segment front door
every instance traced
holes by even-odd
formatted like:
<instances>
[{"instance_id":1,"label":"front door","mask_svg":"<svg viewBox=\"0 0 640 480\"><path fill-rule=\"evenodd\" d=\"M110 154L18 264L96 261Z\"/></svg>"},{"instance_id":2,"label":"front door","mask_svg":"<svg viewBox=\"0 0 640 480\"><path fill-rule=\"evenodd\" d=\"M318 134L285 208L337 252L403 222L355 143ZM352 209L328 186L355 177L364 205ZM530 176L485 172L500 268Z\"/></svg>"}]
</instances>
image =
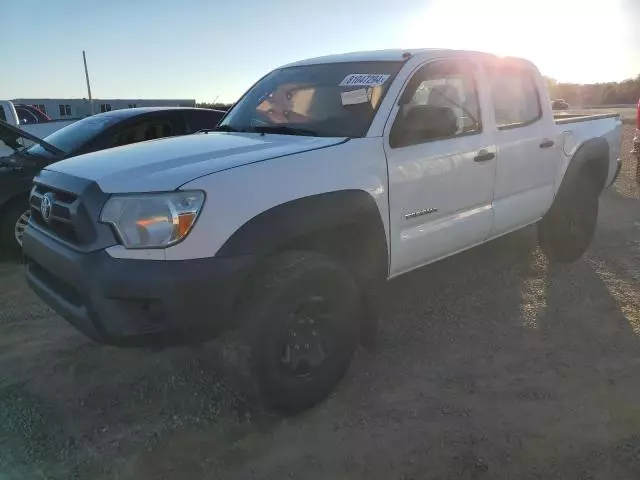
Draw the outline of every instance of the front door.
<instances>
[{"instance_id":1,"label":"front door","mask_svg":"<svg viewBox=\"0 0 640 480\"><path fill-rule=\"evenodd\" d=\"M443 60L429 63L419 68L409 80L385 130L385 148L389 171L391 258L390 273L394 276L461 250L486 240L491 233L493 221L492 199L496 166L494 136L483 128L481 112L490 100L479 94L477 65L469 60Z\"/></svg>"}]
</instances>

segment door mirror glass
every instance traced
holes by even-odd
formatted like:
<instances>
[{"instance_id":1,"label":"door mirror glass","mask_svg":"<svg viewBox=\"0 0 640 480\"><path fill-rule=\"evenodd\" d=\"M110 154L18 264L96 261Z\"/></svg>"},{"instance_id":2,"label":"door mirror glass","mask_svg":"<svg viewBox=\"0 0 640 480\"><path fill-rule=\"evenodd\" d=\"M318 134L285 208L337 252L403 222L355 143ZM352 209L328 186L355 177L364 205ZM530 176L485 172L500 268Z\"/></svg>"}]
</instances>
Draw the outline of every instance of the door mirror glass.
<instances>
[{"instance_id":1,"label":"door mirror glass","mask_svg":"<svg viewBox=\"0 0 640 480\"><path fill-rule=\"evenodd\" d=\"M446 138L456 135L458 128L458 119L453 109L449 107L425 105L419 105L409 109L405 116L397 118L391 133L390 144L395 147L412 145L431 140Z\"/></svg>"}]
</instances>

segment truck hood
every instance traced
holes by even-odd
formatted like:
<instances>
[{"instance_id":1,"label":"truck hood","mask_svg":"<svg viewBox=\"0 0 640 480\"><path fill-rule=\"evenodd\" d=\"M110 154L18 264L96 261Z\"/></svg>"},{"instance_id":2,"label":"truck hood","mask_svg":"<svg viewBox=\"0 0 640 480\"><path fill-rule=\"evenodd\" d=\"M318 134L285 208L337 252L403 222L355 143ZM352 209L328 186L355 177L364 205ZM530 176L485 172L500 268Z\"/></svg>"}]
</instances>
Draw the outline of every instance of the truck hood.
<instances>
[{"instance_id":1,"label":"truck hood","mask_svg":"<svg viewBox=\"0 0 640 480\"><path fill-rule=\"evenodd\" d=\"M201 176L260 161L326 147L343 142L345 138L310 137L283 135L247 133L218 133L196 134L144 142L78 156L52 164L46 169L96 181L102 190L109 193L128 193L173 190L190 181Z\"/></svg>"}]
</instances>

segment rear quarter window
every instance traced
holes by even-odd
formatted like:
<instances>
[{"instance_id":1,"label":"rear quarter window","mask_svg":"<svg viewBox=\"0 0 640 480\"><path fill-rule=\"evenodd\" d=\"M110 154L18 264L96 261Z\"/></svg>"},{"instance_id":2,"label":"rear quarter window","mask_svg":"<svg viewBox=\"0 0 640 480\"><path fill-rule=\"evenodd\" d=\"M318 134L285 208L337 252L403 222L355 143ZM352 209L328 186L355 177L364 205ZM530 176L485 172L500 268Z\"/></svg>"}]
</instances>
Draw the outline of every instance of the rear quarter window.
<instances>
[{"instance_id":1,"label":"rear quarter window","mask_svg":"<svg viewBox=\"0 0 640 480\"><path fill-rule=\"evenodd\" d=\"M224 112L219 112L211 110L207 110L199 111L195 110L187 112L186 118L188 126L188 133L198 132L197 131L215 128L224 115Z\"/></svg>"},{"instance_id":2,"label":"rear quarter window","mask_svg":"<svg viewBox=\"0 0 640 480\"><path fill-rule=\"evenodd\" d=\"M489 72L496 124L499 129L513 128L531 124L541 118L542 111L539 94L533 76L530 72L521 70L495 68Z\"/></svg>"}]
</instances>

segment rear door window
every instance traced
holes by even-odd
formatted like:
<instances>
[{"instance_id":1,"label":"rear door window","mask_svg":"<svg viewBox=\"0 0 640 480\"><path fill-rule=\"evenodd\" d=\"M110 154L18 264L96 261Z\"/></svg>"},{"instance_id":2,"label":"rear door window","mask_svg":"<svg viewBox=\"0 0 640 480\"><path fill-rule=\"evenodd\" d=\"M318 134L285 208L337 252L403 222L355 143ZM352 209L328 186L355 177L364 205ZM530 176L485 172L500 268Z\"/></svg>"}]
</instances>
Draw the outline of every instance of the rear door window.
<instances>
[{"instance_id":1,"label":"rear door window","mask_svg":"<svg viewBox=\"0 0 640 480\"><path fill-rule=\"evenodd\" d=\"M127 124L113 132L107 143L106 148L121 146L144 141L151 140L185 134L185 127L179 116L166 114L151 117L147 117L143 120Z\"/></svg>"},{"instance_id":2,"label":"rear door window","mask_svg":"<svg viewBox=\"0 0 640 480\"><path fill-rule=\"evenodd\" d=\"M187 129L187 133L191 133L203 130L214 129L222 118L225 112L219 112L211 110L201 109L203 110L189 110L185 111L186 120L188 125Z\"/></svg>"},{"instance_id":3,"label":"rear door window","mask_svg":"<svg viewBox=\"0 0 640 480\"><path fill-rule=\"evenodd\" d=\"M514 128L530 124L541 118L542 112L538 91L531 73L525 70L494 68L489 71L496 123L499 129Z\"/></svg>"}]
</instances>

